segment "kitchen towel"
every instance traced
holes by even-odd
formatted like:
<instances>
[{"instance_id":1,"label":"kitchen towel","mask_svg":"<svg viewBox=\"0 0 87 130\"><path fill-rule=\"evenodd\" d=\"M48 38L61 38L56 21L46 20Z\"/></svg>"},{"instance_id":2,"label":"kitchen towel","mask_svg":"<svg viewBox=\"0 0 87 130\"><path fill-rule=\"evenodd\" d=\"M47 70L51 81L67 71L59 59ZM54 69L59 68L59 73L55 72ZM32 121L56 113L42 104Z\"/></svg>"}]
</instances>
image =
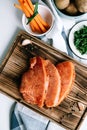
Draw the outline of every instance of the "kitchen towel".
<instances>
[{"instance_id":1,"label":"kitchen towel","mask_svg":"<svg viewBox=\"0 0 87 130\"><path fill-rule=\"evenodd\" d=\"M21 104L20 103L16 103L11 115L10 126L10 130L63 130L65 129L59 126L55 123L52 122L47 118L41 115L34 111L29 108L28 108Z\"/></svg>"},{"instance_id":2,"label":"kitchen towel","mask_svg":"<svg viewBox=\"0 0 87 130\"><path fill-rule=\"evenodd\" d=\"M22 106L24 105L18 104L17 105L16 103L15 108L12 114L11 119L11 130L41 130L39 129L44 130L45 130L49 122L49 120L48 120L42 116L35 112L30 109L27 109L29 108Z\"/></svg>"}]
</instances>

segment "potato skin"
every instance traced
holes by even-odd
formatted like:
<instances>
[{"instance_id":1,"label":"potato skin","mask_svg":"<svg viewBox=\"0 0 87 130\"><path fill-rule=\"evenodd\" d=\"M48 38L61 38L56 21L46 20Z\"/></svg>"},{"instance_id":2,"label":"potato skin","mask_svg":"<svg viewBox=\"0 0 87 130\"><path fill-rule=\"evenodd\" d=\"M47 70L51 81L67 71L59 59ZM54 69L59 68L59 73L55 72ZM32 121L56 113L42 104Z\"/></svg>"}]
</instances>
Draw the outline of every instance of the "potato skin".
<instances>
[{"instance_id":1,"label":"potato skin","mask_svg":"<svg viewBox=\"0 0 87 130\"><path fill-rule=\"evenodd\" d=\"M75 0L75 5L76 3L77 9L80 10L78 11L83 13L87 12L87 0Z\"/></svg>"},{"instance_id":2,"label":"potato skin","mask_svg":"<svg viewBox=\"0 0 87 130\"><path fill-rule=\"evenodd\" d=\"M66 13L70 15L76 15L78 12L77 8L76 8L74 3L70 3L69 5L65 10Z\"/></svg>"},{"instance_id":3,"label":"potato skin","mask_svg":"<svg viewBox=\"0 0 87 130\"><path fill-rule=\"evenodd\" d=\"M55 3L58 9L63 10L64 9L69 5L70 1L71 0L55 0Z\"/></svg>"}]
</instances>

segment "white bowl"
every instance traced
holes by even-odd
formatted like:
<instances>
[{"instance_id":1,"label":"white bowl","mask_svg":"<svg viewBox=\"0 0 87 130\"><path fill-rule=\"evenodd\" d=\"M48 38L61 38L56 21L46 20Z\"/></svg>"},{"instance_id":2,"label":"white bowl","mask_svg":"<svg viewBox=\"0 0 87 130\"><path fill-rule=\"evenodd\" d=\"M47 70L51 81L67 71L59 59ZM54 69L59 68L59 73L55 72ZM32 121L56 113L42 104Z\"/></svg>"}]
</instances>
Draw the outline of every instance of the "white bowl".
<instances>
[{"instance_id":1,"label":"white bowl","mask_svg":"<svg viewBox=\"0 0 87 130\"><path fill-rule=\"evenodd\" d=\"M62 10L58 9L58 8L55 3L55 0L52 0L52 3L57 12L61 17L72 20L74 19L75 20L79 19L86 16L86 13L80 13L77 15L73 15L65 14Z\"/></svg>"},{"instance_id":2,"label":"white bowl","mask_svg":"<svg viewBox=\"0 0 87 130\"><path fill-rule=\"evenodd\" d=\"M53 27L54 19L53 15L51 11L47 6L39 4L38 7L38 11L39 13L42 17L50 26L50 28L44 33L40 33L42 34L35 32L32 31L30 26L28 26L30 25L25 23L27 23L27 19L25 15L26 14L23 14L22 19L22 23L25 30L30 34L34 36L39 37L46 35L47 33L51 31L52 27Z\"/></svg>"},{"instance_id":3,"label":"white bowl","mask_svg":"<svg viewBox=\"0 0 87 130\"><path fill-rule=\"evenodd\" d=\"M87 27L87 21L82 21L74 25L69 34L69 43L70 47L74 54L83 59L87 59L87 54L83 54L83 55L77 50L74 44L74 32L77 31L83 27L83 25L86 25Z\"/></svg>"}]
</instances>

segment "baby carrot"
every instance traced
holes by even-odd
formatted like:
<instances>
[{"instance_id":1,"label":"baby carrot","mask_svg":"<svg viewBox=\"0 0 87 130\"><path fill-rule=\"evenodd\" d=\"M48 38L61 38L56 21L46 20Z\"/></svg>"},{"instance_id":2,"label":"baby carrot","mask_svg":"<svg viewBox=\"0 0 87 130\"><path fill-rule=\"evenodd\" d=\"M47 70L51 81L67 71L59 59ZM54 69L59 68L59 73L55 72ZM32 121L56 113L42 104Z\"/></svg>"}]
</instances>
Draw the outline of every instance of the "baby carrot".
<instances>
[{"instance_id":1,"label":"baby carrot","mask_svg":"<svg viewBox=\"0 0 87 130\"><path fill-rule=\"evenodd\" d=\"M33 12L34 10L34 6L31 1L32 0L26 0L32 10Z\"/></svg>"},{"instance_id":2,"label":"baby carrot","mask_svg":"<svg viewBox=\"0 0 87 130\"><path fill-rule=\"evenodd\" d=\"M46 29L49 29L50 25L49 27L48 23L43 20L40 14L37 15L37 16L40 21L42 25L46 27ZM31 1L32 0L26 0L28 3L33 12L34 12L34 6Z\"/></svg>"},{"instance_id":3,"label":"baby carrot","mask_svg":"<svg viewBox=\"0 0 87 130\"><path fill-rule=\"evenodd\" d=\"M35 32L36 30L36 29L30 21L30 26L32 31Z\"/></svg>"},{"instance_id":4,"label":"baby carrot","mask_svg":"<svg viewBox=\"0 0 87 130\"><path fill-rule=\"evenodd\" d=\"M20 5L22 9L22 10L26 16L26 17L30 17L30 13L28 11L25 7L23 1L24 0L19 0Z\"/></svg>"},{"instance_id":5,"label":"baby carrot","mask_svg":"<svg viewBox=\"0 0 87 130\"><path fill-rule=\"evenodd\" d=\"M27 0L24 0L24 4L23 2L24 6L29 13L31 18L32 14L33 16L33 12L28 5L29 4L25 1ZM34 23L33 26L35 26L36 30L36 31L41 32L40 28L36 21L37 20L33 20L33 22L31 22L31 24Z\"/></svg>"},{"instance_id":6,"label":"baby carrot","mask_svg":"<svg viewBox=\"0 0 87 130\"><path fill-rule=\"evenodd\" d=\"M42 31L42 32L46 32L46 30L44 26L43 27L43 23L42 25L41 23L38 19L36 15L34 18L36 22ZM30 10L30 14L33 15L34 11L30 8L31 7L27 5L26 8L28 8ZM28 1L29 1L30 0L28 0Z\"/></svg>"},{"instance_id":7,"label":"baby carrot","mask_svg":"<svg viewBox=\"0 0 87 130\"><path fill-rule=\"evenodd\" d=\"M40 21L46 28L47 29L51 28L50 27L48 23L44 21L40 14L38 12L37 16Z\"/></svg>"},{"instance_id":8,"label":"baby carrot","mask_svg":"<svg viewBox=\"0 0 87 130\"><path fill-rule=\"evenodd\" d=\"M17 4L14 4L14 6L20 10L22 10L21 6Z\"/></svg>"},{"instance_id":9,"label":"baby carrot","mask_svg":"<svg viewBox=\"0 0 87 130\"><path fill-rule=\"evenodd\" d=\"M27 3L24 3L25 8L27 9L30 14L30 18L33 14L33 13L29 7Z\"/></svg>"}]
</instances>

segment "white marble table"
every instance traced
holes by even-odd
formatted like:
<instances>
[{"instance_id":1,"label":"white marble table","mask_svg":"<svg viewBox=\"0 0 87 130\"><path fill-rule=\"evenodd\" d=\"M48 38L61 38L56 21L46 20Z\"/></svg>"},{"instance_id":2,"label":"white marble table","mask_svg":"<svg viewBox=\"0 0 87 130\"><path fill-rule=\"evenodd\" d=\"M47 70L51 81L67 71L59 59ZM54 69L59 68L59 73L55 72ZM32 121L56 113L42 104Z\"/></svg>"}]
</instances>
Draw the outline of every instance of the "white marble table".
<instances>
[{"instance_id":1,"label":"white marble table","mask_svg":"<svg viewBox=\"0 0 87 130\"><path fill-rule=\"evenodd\" d=\"M0 1L0 11L1 9L0 14L0 64L6 54L8 50L15 38L18 33L18 32L21 28L22 30L23 28L21 20L22 16L22 12L17 9L14 7L14 3L17 3L17 0L11 0L13 1L6 0L2 0L4 1Z\"/></svg>"},{"instance_id":2,"label":"white marble table","mask_svg":"<svg viewBox=\"0 0 87 130\"><path fill-rule=\"evenodd\" d=\"M17 34L20 29L23 29L22 22L21 24L22 13L15 8L14 7L14 3L17 3L17 0L2 0L4 1L0 1L0 65L3 60L8 50L15 38ZM10 117L11 109L15 101L2 94L0 94L0 130L10 130L9 125L10 127ZM86 130L87 128L87 120L86 118L82 125L80 129L81 130ZM63 129L59 127L59 130L61 130Z\"/></svg>"}]
</instances>

